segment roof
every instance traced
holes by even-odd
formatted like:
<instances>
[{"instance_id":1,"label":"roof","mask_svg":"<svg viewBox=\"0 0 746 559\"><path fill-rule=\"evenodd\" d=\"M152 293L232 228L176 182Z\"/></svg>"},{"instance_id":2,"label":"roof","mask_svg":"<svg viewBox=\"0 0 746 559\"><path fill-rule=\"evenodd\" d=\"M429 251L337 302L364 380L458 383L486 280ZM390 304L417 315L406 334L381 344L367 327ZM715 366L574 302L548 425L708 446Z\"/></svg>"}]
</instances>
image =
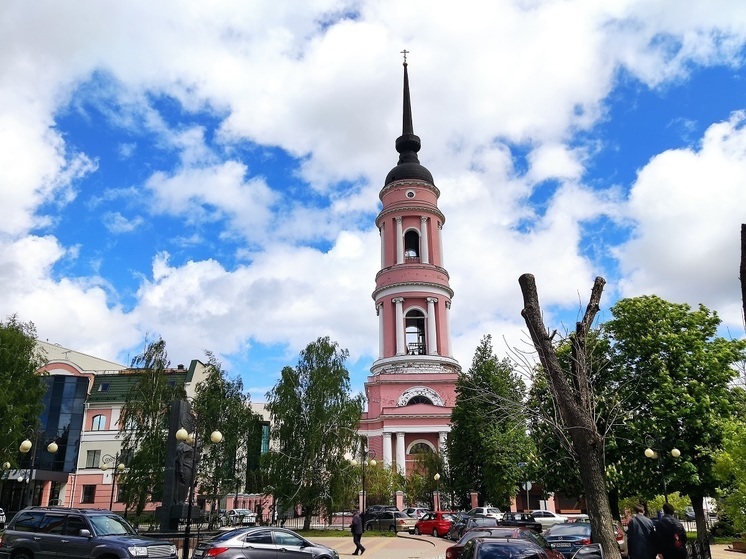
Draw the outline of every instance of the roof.
<instances>
[{"instance_id":1,"label":"roof","mask_svg":"<svg viewBox=\"0 0 746 559\"><path fill-rule=\"evenodd\" d=\"M130 390L135 386L142 376L142 373L132 369L128 369L120 374L112 375L99 375L95 377L91 393L88 399L88 403L101 403L124 402ZM166 372L169 382L173 381L174 385L179 386L183 386L187 381L188 371L184 369L173 369Z\"/></svg>"}]
</instances>

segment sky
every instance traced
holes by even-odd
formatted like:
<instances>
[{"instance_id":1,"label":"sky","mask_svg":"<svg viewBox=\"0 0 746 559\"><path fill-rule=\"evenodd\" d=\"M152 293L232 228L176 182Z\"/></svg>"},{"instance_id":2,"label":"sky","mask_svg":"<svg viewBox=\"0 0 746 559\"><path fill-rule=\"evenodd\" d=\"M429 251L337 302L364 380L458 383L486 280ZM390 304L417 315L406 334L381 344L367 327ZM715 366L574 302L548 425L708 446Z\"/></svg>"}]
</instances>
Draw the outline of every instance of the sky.
<instances>
[{"instance_id":1,"label":"sky","mask_svg":"<svg viewBox=\"0 0 746 559\"><path fill-rule=\"evenodd\" d=\"M740 226L746 219L746 3L739 0L463 0L457 3L428 0L75 1L66 2L11 0L4 4L0 29L0 316L34 322L40 339L128 365L150 339L164 338L173 365L215 354L229 373L242 378L254 401L263 401L284 366L297 364L299 351L323 335L348 350L352 389L361 390L377 352L378 322L371 296L380 262L379 236L374 224L384 179L399 157L393 146L402 129L402 50L407 49L414 129L423 142L419 160L432 172L446 219L443 231L445 264L455 293L450 317L455 357L466 370L483 335L490 334L498 356L528 350L518 276L534 273L548 329L565 331L581 316L596 275L607 279L599 320L609 320L611 306L621 298L654 294L676 303L703 304L721 316L723 336L744 337L739 281Z\"/></svg>"}]
</instances>

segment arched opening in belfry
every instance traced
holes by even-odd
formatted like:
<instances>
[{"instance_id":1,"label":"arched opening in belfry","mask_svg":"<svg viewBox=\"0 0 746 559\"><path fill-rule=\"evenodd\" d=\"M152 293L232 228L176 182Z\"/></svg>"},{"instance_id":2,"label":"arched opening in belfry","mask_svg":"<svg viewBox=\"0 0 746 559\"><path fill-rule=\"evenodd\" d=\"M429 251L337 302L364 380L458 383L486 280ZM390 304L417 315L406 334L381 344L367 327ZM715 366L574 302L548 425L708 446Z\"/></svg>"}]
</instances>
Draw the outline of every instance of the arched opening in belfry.
<instances>
[{"instance_id":1,"label":"arched opening in belfry","mask_svg":"<svg viewBox=\"0 0 746 559\"><path fill-rule=\"evenodd\" d=\"M421 310L414 309L408 312L405 319L405 326L407 353L410 355L422 355L426 354L425 337L425 317Z\"/></svg>"},{"instance_id":2,"label":"arched opening in belfry","mask_svg":"<svg viewBox=\"0 0 746 559\"><path fill-rule=\"evenodd\" d=\"M404 236L404 250L405 260L411 261L414 260L419 260L420 254L420 237L418 232L414 230L408 230Z\"/></svg>"},{"instance_id":3,"label":"arched opening in belfry","mask_svg":"<svg viewBox=\"0 0 746 559\"><path fill-rule=\"evenodd\" d=\"M427 396L421 395L416 395L408 400L406 405L425 404L433 405L433 402Z\"/></svg>"}]
</instances>

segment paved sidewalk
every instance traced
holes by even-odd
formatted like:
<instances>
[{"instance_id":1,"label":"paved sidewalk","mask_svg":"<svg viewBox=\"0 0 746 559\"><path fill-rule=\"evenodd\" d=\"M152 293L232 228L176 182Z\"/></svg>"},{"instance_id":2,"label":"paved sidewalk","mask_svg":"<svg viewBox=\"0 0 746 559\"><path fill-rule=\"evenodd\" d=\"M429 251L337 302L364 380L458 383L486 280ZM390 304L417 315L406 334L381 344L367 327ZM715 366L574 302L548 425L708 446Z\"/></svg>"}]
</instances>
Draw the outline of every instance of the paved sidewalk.
<instances>
[{"instance_id":1,"label":"paved sidewalk","mask_svg":"<svg viewBox=\"0 0 746 559\"><path fill-rule=\"evenodd\" d=\"M396 537L367 537L363 535L362 544L366 548L365 559L444 559L446 549L455 543L442 538L434 538L430 536L417 536L399 533ZM334 548L339 552L341 558L351 557L355 547L350 533L347 537L312 537L312 541ZM735 559L731 557L722 559Z\"/></svg>"}]
</instances>

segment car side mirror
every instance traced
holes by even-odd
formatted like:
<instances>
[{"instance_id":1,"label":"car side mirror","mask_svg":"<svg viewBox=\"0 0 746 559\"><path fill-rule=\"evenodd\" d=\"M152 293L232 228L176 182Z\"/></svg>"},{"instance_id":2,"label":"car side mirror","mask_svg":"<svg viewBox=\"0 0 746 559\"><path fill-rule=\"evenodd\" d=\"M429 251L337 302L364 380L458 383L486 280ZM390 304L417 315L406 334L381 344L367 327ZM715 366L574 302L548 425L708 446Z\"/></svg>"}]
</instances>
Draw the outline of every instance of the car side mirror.
<instances>
[{"instance_id":1,"label":"car side mirror","mask_svg":"<svg viewBox=\"0 0 746 559\"><path fill-rule=\"evenodd\" d=\"M92 536L90 530L84 528L79 530L79 534L77 534L81 537L91 538Z\"/></svg>"}]
</instances>

